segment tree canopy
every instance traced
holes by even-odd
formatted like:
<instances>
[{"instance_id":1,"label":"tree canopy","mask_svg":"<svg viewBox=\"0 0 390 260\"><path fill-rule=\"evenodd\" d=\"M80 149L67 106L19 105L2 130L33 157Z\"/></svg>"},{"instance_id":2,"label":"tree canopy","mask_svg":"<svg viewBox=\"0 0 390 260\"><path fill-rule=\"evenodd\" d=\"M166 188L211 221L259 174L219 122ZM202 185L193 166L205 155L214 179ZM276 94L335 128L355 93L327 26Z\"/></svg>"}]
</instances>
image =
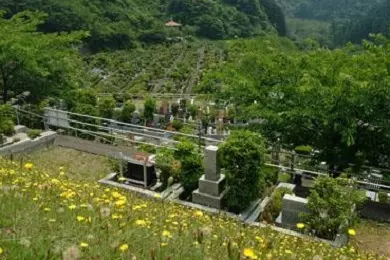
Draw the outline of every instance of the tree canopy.
<instances>
[{"instance_id":1,"label":"tree canopy","mask_svg":"<svg viewBox=\"0 0 390 260\"><path fill-rule=\"evenodd\" d=\"M39 12L24 12L16 14L9 19L4 18L5 13L1 11L0 26L0 86L3 102L8 101L10 92L17 94L24 91L30 91L32 98L38 100L46 96L62 93L72 88L76 88L82 85L82 81L83 67L79 56L77 47L80 42L87 34L84 32L62 33L63 34L52 33L44 34L36 31L37 27L44 22L46 15Z\"/></svg>"},{"instance_id":2,"label":"tree canopy","mask_svg":"<svg viewBox=\"0 0 390 260\"><path fill-rule=\"evenodd\" d=\"M330 164L345 168L348 162L368 161L377 165L388 165L389 129L388 119L390 111L388 105L390 96L388 55L389 51L389 39L380 35L375 38L375 42L364 42L364 48L348 46L341 50L332 51L325 49L316 49L305 52L299 52L292 49L286 51L274 44L268 39L257 42L265 51L257 52L249 51L238 58L234 56L226 66L205 76L203 84L214 83L212 90L220 100L233 104L236 108L236 117L247 120L258 118L265 119L263 123L254 128L261 132L271 141L280 138L285 146L291 149L299 145L309 145L319 150L318 159L326 161ZM244 51L246 43L240 41ZM263 53L272 49L272 53Z\"/></svg>"}]
</instances>

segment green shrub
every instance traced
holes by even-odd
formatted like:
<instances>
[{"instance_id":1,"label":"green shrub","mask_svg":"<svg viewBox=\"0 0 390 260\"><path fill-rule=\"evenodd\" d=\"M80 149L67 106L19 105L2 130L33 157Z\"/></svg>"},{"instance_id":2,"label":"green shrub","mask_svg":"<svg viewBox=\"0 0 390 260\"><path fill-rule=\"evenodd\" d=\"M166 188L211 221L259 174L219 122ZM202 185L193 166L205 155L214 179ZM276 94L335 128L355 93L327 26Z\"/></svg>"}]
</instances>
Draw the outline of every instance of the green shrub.
<instances>
[{"instance_id":1,"label":"green shrub","mask_svg":"<svg viewBox=\"0 0 390 260\"><path fill-rule=\"evenodd\" d=\"M220 147L220 156L222 165L225 169L226 178L228 189L226 196L226 200L229 210L237 213L248 207L252 201L261 196L261 184L264 183L264 176L261 170L261 163L265 148L264 139L261 135L246 130L244 131L234 131Z\"/></svg>"},{"instance_id":2,"label":"green shrub","mask_svg":"<svg viewBox=\"0 0 390 260\"><path fill-rule=\"evenodd\" d=\"M301 145L301 146L294 147L296 148L294 149L296 153L297 152L299 154L309 155L312 151L313 150L311 146L306 145L305 147L305 145Z\"/></svg>"},{"instance_id":3,"label":"green shrub","mask_svg":"<svg viewBox=\"0 0 390 260\"><path fill-rule=\"evenodd\" d=\"M327 239L334 239L337 233L347 233L347 229L353 225L357 219L357 214L355 210L351 210L356 206L359 206L365 199L365 194L356 188L356 183L349 179L343 178L336 178L321 176L316 179L314 186L308 198L308 202L307 206L309 211L307 214L302 214L302 222L306 224L308 229L315 230L316 236Z\"/></svg>"},{"instance_id":4,"label":"green shrub","mask_svg":"<svg viewBox=\"0 0 390 260\"><path fill-rule=\"evenodd\" d=\"M278 172L279 172L278 168L274 167L267 166L263 166L261 170L263 175L264 175L264 179L266 183L271 184L276 184L276 183L278 180Z\"/></svg>"},{"instance_id":5,"label":"green shrub","mask_svg":"<svg viewBox=\"0 0 390 260\"><path fill-rule=\"evenodd\" d=\"M110 168L110 170L116 173L120 173L119 159L118 161L118 159L110 158L108 160L108 164Z\"/></svg>"},{"instance_id":6,"label":"green shrub","mask_svg":"<svg viewBox=\"0 0 390 260\"><path fill-rule=\"evenodd\" d=\"M264 210L261 215L260 218L261 221L265 221L271 223L277 218L282 208L282 204L283 196L286 194L293 194L292 190L288 188L284 187L280 187L274 191L271 197L269 202L264 209Z\"/></svg>"},{"instance_id":7,"label":"green shrub","mask_svg":"<svg viewBox=\"0 0 390 260\"><path fill-rule=\"evenodd\" d=\"M100 117L112 119L113 118L114 110L116 106L116 102L114 98L110 96L111 97L105 97L100 99L98 104L98 108Z\"/></svg>"},{"instance_id":8,"label":"green shrub","mask_svg":"<svg viewBox=\"0 0 390 260\"><path fill-rule=\"evenodd\" d=\"M181 164L174 158L174 154L173 150L166 148L162 148L157 151L156 157L155 162L156 160L156 167L161 170L160 176L160 180L163 184L164 187L167 187L169 178L171 177L175 180L177 180L179 176L178 176L180 168L178 166Z\"/></svg>"},{"instance_id":9,"label":"green shrub","mask_svg":"<svg viewBox=\"0 0 390 260\"><path fill-rule=\"evenodd\" d=\"M30 139L34 139L40 136L41 132L41 130L37 129L30 129L29 131L28 129L27 135Z\"/></svg>"},{"instance_id":10,"label":"green shrub","mask_svg":"<svg viewBox=\"0 0 390 260\"><path fill-rule=\"evenodd\" d=\"M1 122L0 123L0 133L5 134L3 135L9 136L13 135L14 131L14 124L12 120L10 119L6 119Z\"/></svg>"},{"instance_id":11,"label":"green shrub","mask_svg":"<svg viewBox=\"0 0 390 260\"><path fill-rule=\"evenodd\" d=\"M156 110L156 101L153 97L149 96L148 96L145 101L144 104L144 117L146 121L146 123L153 121L153 117Z\"/></svg>"},{"instance_id":12,"label":"green shrub","mask_svg":"<svg viewBox=\"0 0 390 260\"><path fill-rule=\"evenodd\" d=\"M146 144L140 144L138 147L139 150L149 154L155 154L156 152L156 147L152 145Z\"/></svg>"},{"instance_id":13,"label":"green shrub","mask_svg":"<svg viewBox=\"0 0 390 260\"><path fill-rule=\"evenodd\" d=\"M378 195L379 202L384 203L389 203L389 201L388 194L385 192L379 192Z\"/></svg>"},{"instance_id":14,"label":"green shrub","mask_svg":"<svg viewBox=\"0 0 390 260\"><path fill-rule=\"evenodd\" d=\"M188 141L183 141L176 146L177 149L174 153L175 159L179 160L181 165L180 172L180 181L185 191L185 194L189 195L194 190L198 188L198 182L203 172L203 168L202 159L201 155L196 151L196 146L192 143Z\"/></svg>"},{"instance_id":15,"label":"green shrub","mask_svg":"<svg viewBox=\"0 0 390 260\"><path fill-rule=\"evenodd\" d=\"M120 119L121 117L121 121L128 123L132 123L131 122L133 115L134 111L136 110L136 106L133 104L131 100L127 100L124 104L123 109L122 108Z\"/></svg>"},{"instance_id":16,"label":"green shrub","mask_svg":"<svg viewBox=\"0 0 390 260\"><path fill-rule=\"evenodd\" d=\"M172 126L176 131L180 131L183 127L183 122L180 120L175 119L174 121L173 119Z\"/></svg>"},{"instance_id":17,"label":"green shrub","mask_svg":"<svg viewBox=\"0 0 390 260\"><path fill-rule=\"evenodd\" d=\"M282 182L289 183L291 182L291 175L287 173L282 173L280 174L279 174L278 178L278 182Z\"/></svg>"}]
</instances>

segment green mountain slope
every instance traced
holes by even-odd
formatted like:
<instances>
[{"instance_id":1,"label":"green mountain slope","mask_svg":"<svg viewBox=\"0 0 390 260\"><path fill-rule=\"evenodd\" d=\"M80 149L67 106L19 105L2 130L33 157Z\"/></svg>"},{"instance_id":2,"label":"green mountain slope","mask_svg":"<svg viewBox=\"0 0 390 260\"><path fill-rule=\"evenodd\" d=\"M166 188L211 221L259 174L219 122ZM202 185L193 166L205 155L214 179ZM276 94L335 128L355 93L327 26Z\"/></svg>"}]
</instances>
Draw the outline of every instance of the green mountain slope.
<instances>
[{"instance_id":1,"label":"green mountain slope","mask_svg":"<svg viewBox=\"0 0 390 260\"><path fill-rule=\"evenodd\" d=\"M345 42L350 41L355 43L359 43L363 39L367 38L370 33L387 33L389 28L390 20L390 2L387 1L382 3L378 4L372 8L370 10L367 14L354 21L349 21L349 22L337 27L335 25L335 31L337 38L339 38L341 42Z\"/></svg>"},{"instance_id":2,"label":"green mountain slope","mask_svg":"<svg viewBox=\"0 0 390 260\"><path fill-rule=\"evenodd\" d=\"M117 0L113 1L99 0L70 0L66 1L58 0L6 0L0 2L0 9L4 9L11 15L26 9L43 11L48 14L48 20L41 26L41 30L47 32L55 32L79 30L86 30L91 32L91 36L88 40L89 50L98 51L104 49L121 49L135 47L141 43L160 43L170 36L186 36L190 35L204 37L212 39L224 39L238 37L248 37L262 34L266 32L277 31L281 36L285 34L284 16L280 8L275 4L274 0L220 0L216 1L206 0L195 1L191 0ZM165 24L171 17L184 25L181 29L166 28Z\"/></svg>"}]
</instances>

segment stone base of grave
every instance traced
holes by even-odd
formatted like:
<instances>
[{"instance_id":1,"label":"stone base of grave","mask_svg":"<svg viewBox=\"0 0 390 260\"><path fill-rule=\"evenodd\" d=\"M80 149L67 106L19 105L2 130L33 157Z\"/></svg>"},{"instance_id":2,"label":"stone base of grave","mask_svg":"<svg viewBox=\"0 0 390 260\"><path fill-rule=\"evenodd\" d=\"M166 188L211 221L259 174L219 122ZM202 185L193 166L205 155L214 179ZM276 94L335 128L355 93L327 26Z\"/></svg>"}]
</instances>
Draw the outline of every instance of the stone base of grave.
<instances>
[{"instance_id":1,"label":"stone base of grave","mask_svg":"<svg viewBox=\"0 0 390 260\"><path fill-rule=\"evenodd\" d=\"M222 209L224 206L223 196L224 196L226 191L225 191L218 196L215 196L204 193L201 193L198 188L197 190L193 191L192 196L192 202L202 205L218 209Z\"/></svg>"},{"instance_id":2,"label":"stone base of grave","mask_svg":"<svg viewBox=\"0 0 390 260\"><path fill-rule=\"evenodd\" d=\"M207 180L205 175L202 175L200 179L199 180L199 192L202 193L208 194L214 196L219 196L222 192L224 190L226 181L225 176L224 174L221 174L219 180L215 181Z\"/></svg>"}]
</instances>

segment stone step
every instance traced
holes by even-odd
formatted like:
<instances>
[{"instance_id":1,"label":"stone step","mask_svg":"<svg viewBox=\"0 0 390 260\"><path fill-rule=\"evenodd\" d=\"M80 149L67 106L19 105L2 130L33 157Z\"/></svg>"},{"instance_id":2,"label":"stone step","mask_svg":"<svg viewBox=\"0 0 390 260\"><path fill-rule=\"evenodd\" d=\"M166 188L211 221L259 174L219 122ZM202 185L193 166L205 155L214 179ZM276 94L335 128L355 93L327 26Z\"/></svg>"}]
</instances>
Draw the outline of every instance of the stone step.
<instances>
[{"instance_id":1,"label":"stone step","mask_svg":"<svg viewBox=\"0 0 390 260\"><path fill-rule=\"evenodd\" d=\"M244 221L251 215L253 211L255 211L258 206L260 205L261 201L261 199L257 199L259 200L254 201L241 213L240 214L243 221L244 219Z\"/></svg>"},{"instance_id":2,"label":"stone step","mask_svg":"<svg viewBox=\"0 0 390 260\"><path fill-rule=\"evenodd\" d=\"M270 198L269 197L265 197L261 202L252 212L245 220L245 222L253 222L258 221L260 215L263 211L265 207L270 200Z\"/></svg>"}]
</instances>

